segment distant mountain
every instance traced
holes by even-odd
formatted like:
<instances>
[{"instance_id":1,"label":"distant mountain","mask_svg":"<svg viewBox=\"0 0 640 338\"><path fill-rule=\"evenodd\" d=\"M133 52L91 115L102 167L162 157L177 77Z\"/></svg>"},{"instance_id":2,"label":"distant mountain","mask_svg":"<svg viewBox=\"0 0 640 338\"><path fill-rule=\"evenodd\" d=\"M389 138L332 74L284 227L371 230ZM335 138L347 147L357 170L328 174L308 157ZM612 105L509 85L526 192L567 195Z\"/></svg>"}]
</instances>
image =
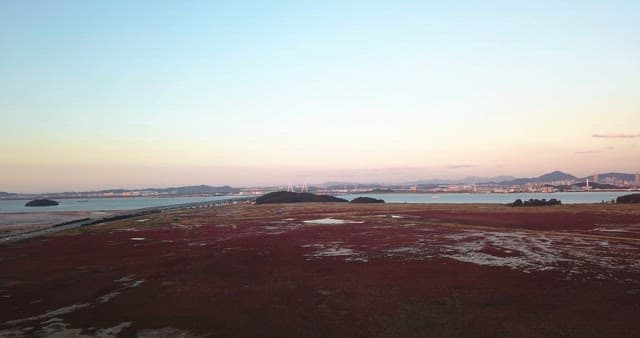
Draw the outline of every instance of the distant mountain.
<instances>
[{"instance_id":1,"label":"distant mountain","mask_svg":"<svg viewBox=\"0 0 640 338\"><path fill-rule=\"evenodd\" d=\"M410 182L405 183L405 185L433 185L454 184L458 184L465 183L469 184L474 183L492 183L506 181L516 179L515 177L511 176L480 177L478 176L469 176L459 179L429 179Z\"/></svg>"},{"instance_id":2,"label":"distant mountain","mask_svg":"<svg viewBox=\"0 0 640 338\"><path fill-rule=\"evenodd\" d=\"M574 176L560 171L553 171L553 172L542 175L536 179L540 182L550 182L559 181L574 180L578 178Z\"/></svg>"},{"instance_id":3,"label":"distant mountain","mask_svg":"<svg viewBox=\"0 0 640 338\"><path fill-rule=\"evenodd\" d=\"M559 171L554 171L537 177L529 178L520 178L508 181L498 182L502 185L523 185L536 183L539 184L555 182L564 181L568 181L577 180L578 178L572 175Z\"/></svg>"},{"instance_id":4,"label":"distant mountain","mask_svg":"<svg viewBox=\"0 0 640 338\"><path fill-rule=\"evenodd\" d=\"M511 176L503 176L487 177L469 176L463 179L463 183L491 183L515 179L517 177Z\"/></svg>"},{"instance_id":5,"label":"distant mountain","mask_svg":"<svg viewBox=\"0 0 640 338\"><path fill-rule=\"evenodd\" d=\"M132 191L134 190L124 189L108 189L104 190L96 191L98 193L107 193L120 194L126 192ZM65 192L62 194L71 194L74 192ZM147 190L146 188L145 190Z\"/></svg>"},{"instance_id":6,"label":"distant mountain","mask_svg":"<svg viewBox=\"0 0 640 338\"><path fill-rule=\"evenodd\" d=\"M590 182L589 185L592 189L616 189L620 187L610 184L604 184L592 182ZM585 188L586 186L586 182L580 182L578 183L574 183L573 185L574 187Z\"/></svg>"},{"instance_id":7,"label":"distant mountain","mask_svg":"<svg viewBox=\"0 0 640 338\"><path fill-rule=\"evenodd\" d=\"M624 181L634 181L635 179L635 175L633 174L614 172L610 172L606 173L603 173L597 174L599 180L603 180L607 178L613 178L617 180ZM580 178L582 179L586 179L586 177L584 178Z\"/></svg>"},{"instance_id":8,"label":"distant mountain","mask_svg":"<svg viewBox=\"0 0 640 338\"><path fill-rule=\"evenodd\" d=\"M48 193L44 194L51 197L64 198L93 197L100 196L114 196L125 195L128 193L139 192L143 195L152 195L156 194L174 196L197 195L217 195L235 193L242 191L237 188L233 188L229 186L219 186L195 185L193 186L172 187L164 188L123 189L109 189L94 191L66 192ZM1 194L0 198L4 198Z\"/></svg>"},{"instance_id":9,"label":"distant mountain","mask_svg":"<svg viewBox=\"0 0 640 338\"><path fill-rule=\"evenodd\" d=\"M309 190L322 190L329 189L333 190L346 189L350 190L357 189L380 189L387 188L390 186L396 186L396 184L375 183L361 182L355 181L349 182L333 181L329 181L307 186ZM300 186L294 186L294 190L295 189L299 190Z\"/></svg>"},{"instance_id":10,"label":"distant mountain","mask_svg":"<svg viewBox=\"0 0 640 338\"><path fill-rule=\"evenodd\" d=\"M470 176L458 179L441 179L435 178L404 182L400 184L357 183L353 182L328 182L322 185L330 189L355 189L359 188L372 189L406 188L408 186L417 186L418 189L428 189L436 187L439 185L468 184L495 184L505 186L521 186L529 184L550 184L559 185L566 184L571 185L572 183L585 181L587 177L577 177L568 173L556 170L536 177L521 178L517 178L513 176L498 176L492 177ZM604 179L614 179L617 181L624 181L631 182L635 181L635 174L615 172L597 174L598 180L603 183ZM591 182L593 176L589 176Z\"/></svg>"},{"instance_id":11,"label":"distant mountain","mask_svg":"<svg viewBox=\"0 0 640 338\"><path fill-rule=\"evenodd\" d=\"M382 189L388 187L387 185L379 184L356 183L346 183L328 182L332 184L326 184L326 188L334 190L345 189L345 188L350 190L357 189ZM314 190L316 189L311 189Z\"/></svg>"},{"instance_id":12,"label":"distant mountain","mask_svg":"<svg viewBox=\"0 0 640 338\"><path fill-rule=\"evenodd\" d=\"M238 192L239 189L228 186L219 186L197 185L192 186L173 187L163 188L156 188L134 189L112 189L96 191L98 193L112 193L119 194L127 192L135 191L139 191L156 192L162 194L179 194L183 195L196 194L210 194L231 193Z\"/></svg>"},{"instance_id":13,"label":"distant mountain","mask_svg":"<svg viewBox=\"0 0 640 338\"><path fill-rule=\"evenodd\" d=\"M168 188L151 188L146 190L154 191L159 193L180 194L222 194L239 192L239 189L228 186L216 186L200 185L195 186L172 187Z\"/></svg>"},{"instance_id":14,"label":"distant mountain","mask_svg":"<svg viewBox=\"0 0 640 338\"><path fill-rule=\"evenodd\" d=\"M9 198L13 198L17 196L17 194L15 193L4 192L0 192L0 199Z\"/></svg>"}]
</instances>

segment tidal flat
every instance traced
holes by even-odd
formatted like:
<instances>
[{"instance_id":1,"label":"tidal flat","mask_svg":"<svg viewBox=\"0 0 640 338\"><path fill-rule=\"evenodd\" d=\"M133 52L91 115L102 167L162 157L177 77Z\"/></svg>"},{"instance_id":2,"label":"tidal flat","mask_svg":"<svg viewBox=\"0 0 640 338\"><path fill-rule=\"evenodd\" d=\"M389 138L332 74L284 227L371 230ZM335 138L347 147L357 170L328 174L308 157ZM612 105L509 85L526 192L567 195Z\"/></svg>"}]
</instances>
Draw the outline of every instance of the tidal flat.
<instances>
[{"instance_id":1,"label":"tidal flat","mask_svg":"<svg viewBox=\"0 0 640 338\"><path fill-rule=\"evenodd\" d=\"M67 230L55 234L0 245L0 337L61 335L74 336L135 336L324 337L372 337L567 336L571 337L636 336L640 329L640 207L632 205L590 204L524 208L515 208L494 204L387 204L303 203L299 204L243 205L173 211Z\"/></svg>"},{"instance_id":2,"label":"tidal flat","mask_svg":"<svg viewBox=\"0 0 640 338\"><path fill-rule=\"evenodd\" d=\"M45 229L57 224L90 217L106 217L114 214L118 211L110 211L106 212L102 211L40 211L38 212L6 212L0 213L0 237L10 235L37 230Z\"/></svg>"}]
</instances>

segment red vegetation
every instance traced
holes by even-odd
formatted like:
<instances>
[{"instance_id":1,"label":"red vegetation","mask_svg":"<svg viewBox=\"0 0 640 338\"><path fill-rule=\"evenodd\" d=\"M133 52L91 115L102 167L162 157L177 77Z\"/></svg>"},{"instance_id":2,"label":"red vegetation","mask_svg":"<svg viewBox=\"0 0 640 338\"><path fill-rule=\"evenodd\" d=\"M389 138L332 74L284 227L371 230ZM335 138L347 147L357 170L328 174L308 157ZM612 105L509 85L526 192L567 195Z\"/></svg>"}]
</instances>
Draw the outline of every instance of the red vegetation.
<instances>
[{"instance_id":1,"label":"red vegetation","mask_svg":"<svg viewBox=\"0 0 640 338\"><path fill-rule=\"evenodd\" d=\"M553 213L485 211L464 212L456 208L435 210L419 206L383 205L298 205L238 206L149 217L148 221L127 220L117 226L95 225L84 232L34 239L0 246L0 335L11 331L27 336L58 329L51 324L54 317L68 329L78 329L87 335L123 323L119 335L130 336L145 329L173 328L195 334L235 337L290 337L557 336L632 336L640 332L640 265L640 244L636 238L613 233L608 237L596 230L599 223L623 229L638 221L637 215L572 212L570 206ZM335 225L314 225L303 221L330 217L355 222ZM567 236L565 230L575 230L577 237Z\"/></svg>"}]
</instances>

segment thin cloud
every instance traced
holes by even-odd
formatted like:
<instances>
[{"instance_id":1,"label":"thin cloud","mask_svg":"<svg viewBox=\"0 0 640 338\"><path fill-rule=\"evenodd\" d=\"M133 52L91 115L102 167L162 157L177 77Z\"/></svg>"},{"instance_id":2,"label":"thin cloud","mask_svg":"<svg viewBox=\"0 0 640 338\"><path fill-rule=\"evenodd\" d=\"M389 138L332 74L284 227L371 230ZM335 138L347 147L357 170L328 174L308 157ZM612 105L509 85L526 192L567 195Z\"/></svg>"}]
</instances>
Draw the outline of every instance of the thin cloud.
<instances>
[{"instance_id":1,"label":"thin cloud","mask_svg":"<svg viewBox=\"0 0 640 338\"><path fill-rule=\"evenodd\" d=\"M476 167L476 165L464 164L455 164L453 165L449 165L448 168L451 169L456 169L469 168Z\"/></svg>"},{"instance_id":2,"label":"thin cloud","mask_svg":"<svg viewBox=\"0 0 640 338\"><path fill-rule=\"evenodd\" d=\"M577 154L592 154L604 152L601 150L586 150L584 151L580 151L574 152Z\"/></svg>"},{"instance_id":3,"label":"thin cloud","mask_svg":"<svg viewBox=\"0 0 640 338\"><path fill-rule=\"evenodd\" d=\"M579 154L591 154L600 153L611 150L616 149L613 147L607 146L609 147L605 147L597 149L587 150L581 151L577 151L574 153Z\"/></svg>"},{"instance_id":4,"label":"thin cloud","mask_svg":"<svg viewBox=\"0 0 640 338\"><path fill-rule=\"evenodd\" d=\"M592 135L592 137L597 138L636 138L640 137L640 134L636 134L618 133L597 133Z\"/></svg>"}]
</instances>

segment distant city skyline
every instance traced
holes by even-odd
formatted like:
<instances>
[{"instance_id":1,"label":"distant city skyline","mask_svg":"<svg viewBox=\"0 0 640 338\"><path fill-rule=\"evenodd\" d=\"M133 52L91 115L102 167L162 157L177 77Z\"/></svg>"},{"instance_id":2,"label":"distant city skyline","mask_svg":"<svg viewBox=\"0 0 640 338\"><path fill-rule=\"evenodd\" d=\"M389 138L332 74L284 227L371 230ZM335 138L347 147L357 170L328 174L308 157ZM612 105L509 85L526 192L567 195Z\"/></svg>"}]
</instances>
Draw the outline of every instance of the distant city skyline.
<instances>
[{"instance_id":1,"label":"distant city skyline","mask_svg":"<svg viewBox=\"0 0 640 338\"><path fill-rule=\"evenodd\" d=\"M0 191L33 192L203 184L239 186L350 181L390 183L432 178L458 178L470 175L532 177L555 169L582 176L611 171L634 173L640 170L640 1L570 1L559 3L498 1L441 3L420 1L375 3L355 1L287 2L11 1L0 2L0 135Z\"/></svg>"},{"instance_id":2,"label":"distant city skyline","mask_svg":"<svg viewBox=\"0 0 640 338\"><path fill-rule=\"evenodd\" d=\"M122 181L117 172L113 173L114 168L105 167L101 168L103 174L100 180L82 176L87 170L80 168L76 173L61 166L50 173L56 177L55 185L47 185L50 180L46 177L38 179L35 171L40 171L41 167L33 167L34 172L24 175L34 174L29 183L40 183L37 189L24 189L24 182L15 182L16 189L4 188L0 190L13 193L35 193L74 192L119 189L139 189L203 185L218 186L230 186L238 188L275 186L286 187L290 185L299 186L315 186L329 184L361 184L406 185L422 182L443 180L453 182L481 183L477 181L468 181L467 178L473 177L483 180L490 178L496 178L495 182L509 181L513 179L534 178L557 171L576 176L578 178L590 177L593 182L598 175L614 172L635 175L638 182L640 171L599 171L583 174L561 170L551 170L525 175L478 175L471 173L464 175L445 175L446 170L441 171L443 175L421 175L427 170L419 168L390 168L386 169L346 170L298 168L283 168L267 170L268 175L260 174L265 168L251 170L244 168L189 168L185 169L175 168L141 168L133 172L130 167L125 169L130 181ZM238 175L238 170L245 174L237 181L226 181L216 180L215 177L228 177L232 172ZM156 170L166 177L163 181L153 176L146 175L147 170ZM606 177L601 177L600 183L614 183L603 179Z\"/></svg>"}]
</instances>

